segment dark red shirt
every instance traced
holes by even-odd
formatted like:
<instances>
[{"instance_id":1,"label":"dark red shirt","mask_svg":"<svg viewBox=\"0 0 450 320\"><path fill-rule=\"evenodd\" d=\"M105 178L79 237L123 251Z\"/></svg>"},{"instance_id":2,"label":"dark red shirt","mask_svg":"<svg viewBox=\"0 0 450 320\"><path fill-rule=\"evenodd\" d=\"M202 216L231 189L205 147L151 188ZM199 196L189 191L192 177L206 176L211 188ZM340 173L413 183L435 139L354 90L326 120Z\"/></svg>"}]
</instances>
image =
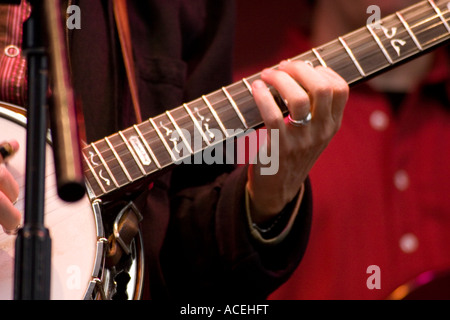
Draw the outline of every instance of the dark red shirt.
<instances>
[{"instance_id":1,"label":"dark red shirt","mask_svg":"<svg viewBox=\"0 0 450 320\"><path fill-rule=\"evenodd\" d=\"M22 106L24 106L26 101L26 61L23 56L21 49L23 33L23 23L29 16L31 10L30 6L26 1L22 1L20 5L0 5L0 95L0 100Z\"/></svg>"}]
</instances>

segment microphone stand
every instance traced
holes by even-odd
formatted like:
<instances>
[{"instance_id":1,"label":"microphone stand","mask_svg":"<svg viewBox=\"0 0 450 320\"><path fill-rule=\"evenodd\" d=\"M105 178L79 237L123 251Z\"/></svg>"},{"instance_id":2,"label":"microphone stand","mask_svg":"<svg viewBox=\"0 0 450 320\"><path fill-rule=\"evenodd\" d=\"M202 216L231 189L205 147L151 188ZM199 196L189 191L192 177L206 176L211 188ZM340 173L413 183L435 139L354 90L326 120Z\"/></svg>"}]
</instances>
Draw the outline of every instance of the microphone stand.
<instances>
[{"instance_id":1,"label":"microphone stand","mask_svg":"<svg viewBox=\"0 0 450 320\"><path fill-rule=\"evenodd\" d=\"M24 25L23 48L27 58L28 68L28 98L29 102L27 128L25 199L24 226L18 232L16 241L14 299L19 300L50 300L51 258L51 240L49 231L44 225L45 191L45 172L47 133L47 104L51 103L49 109L51 124L58 194L61 199L72 202L80 200L85 194L84 176L81 163L81 151L76 121L75 99L70 82L62 21L60 0L31 0L31 15ZM52 94L49 100L48 91L51 81Z\"/></svg>"},{"instance_id":2,"label":"microphone stand","mask_svg":"<svg viewBox=\"0 0 450 320\"><path fill-rule=\"evenodd\" d=\"M30 18L24 23L24 30L23 49L27 56L28 74L28 97L26 162L24 226L18 232L15 251L15 271L14 300L49 300L50 294L51 237L48 230L44 225L45 162L47 134L47 115L46 111L48 87L48 60L45 47L45 34L43 27L44 16L42 6L38 5L36 1L32 1L32 12Z\"/></svg>"}]
</instances>

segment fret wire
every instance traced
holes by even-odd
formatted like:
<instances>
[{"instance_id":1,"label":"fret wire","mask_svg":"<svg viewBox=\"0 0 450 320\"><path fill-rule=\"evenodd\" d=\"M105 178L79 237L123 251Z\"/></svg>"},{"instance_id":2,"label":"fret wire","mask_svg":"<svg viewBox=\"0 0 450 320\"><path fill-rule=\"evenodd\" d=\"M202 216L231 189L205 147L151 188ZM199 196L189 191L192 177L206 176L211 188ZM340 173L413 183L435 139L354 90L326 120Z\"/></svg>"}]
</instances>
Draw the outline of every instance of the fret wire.
<instances>
[{"instance_id":1,"label":"fret wire","mask_svg":"<svg viewBox=\"0 0 450 320\"><path fill-rule=\"evenodd\" d=\"M209 101L205 95L203 95L202 98L205 103L214 117L216 121L219 125L221 129L227 138L229 137L229 135L227 131L217 113L214 109Z\"/></svg>"},{"instance_id":2,"label":"fret wire","mask_svg":"<svg viewBox=\"0 0 450 320\"><path fill-rule=\"evenodd\" d=\"M203 138L203 139L208 146L210 146L210 143L204 132L202 128L198 122L194 115L187 104L183 104L183 105L186 111L189 115L194 124L199 131Z\"/></svg>"},{"instance_id":3,"label":"fret wire","mask_svg":"<svg viewBox=\"0 0 450 320\"><path fill-rule=\"evenodd\" d=\"M134 125L133 127L144 144L144 145L155 163L158 168L160 169L162 168L160 164L152 150L148 143L144 137L142 133L137 126L138 125Z\"/></svg>"},{"instance_id":4,"label":"fret wire","mask_svg":"<svg viewBox=\"0 0 450 320\"><path fill-rule=\"evenodd\" d=\"M327 67L327 65L320 54L319 53L316 48L314 48L311 50L319 61L320 63L323 67Z\"/></svg>"},{"instance_id":5,"label":"fret wire","mask_svg":"<svg viewBox=\"0 0 450 320\"><path fill-rule=\"evenodd\" d=\"M390 64L393 65L394 63L388 52L382 43L381 40L378 36L368 24L366 27L372 35L374 39L378 45L380 49Z\"/></svg>"},{"instance_id":6,"label":"fret wire","mask_svg":"<svg viewBox=\"0 0 450 320\"><path fill-rule=\"evenodd\" d=\"M419 49L419 50L423 51L423 49L421 45L415 35L411 29L409 25L404 18L399 12L396 12L397 17L399 18L402 23L409 34L413 41Z\"/></svg>"},{"instance_id":7,"label":"fret wire","mask_svg":"<svg viewBox=\"0 0 450 320\"><path fill-rule=\"evenodd\" d=\"M96 152L99 158L103 165L104 165L105 169L116 186L118 188L120 187L118 183L110 170L110 169L103 157L96 146L95 147L95 143L93 143L92 146L93 148Z\"/></svg>"},{"instance_id":8,"label":"fret wire","mask_svg":"<svg viewBox=\"0 0 450 320\"><path fill-rule=\"evenodd\" d=\"M142 174L145 175L146 173L145 169L142 166L140 161L137 157L133 149L124 135L122 131L120 131L118 132L120 136L125 143L135 162L139 168Z\"/></svg>"},{"instance_id":9,"label":"fret wire","mask_svg":"<svg viewBox=\"0 0 450 320\"><path fill-rule=\"evenodd\" d=\"M189 144L186 138L170 113L170 111L166 111L166 114L172 123L176 130L180 136L182 140L188 148L189 152L192 154L194 153L191 147L190 142Z\"/></svg>"},{"instance_id":10,"label":"fret wire","mask_svg":"<svg viewBox=\"0 0 450 320\"><path fill-rule=\"evenodd\" d=\"M153 119L149 119L150 122L154 128L157 133L157 134L168 152L171 157L173 161L177 161L176 157L175 156L172 152L170 148L162 134L158 128L156 124L155 124Z\"/></svg>"},{"instance_id":11,"label":"fret wire","mask_svg":"<svg viewBox=\"0 0 450 320\"><path fill-rule=\"evenodd\" d=\"M93 167L91 165L89 160L84 153L82 153L86 163L91 173L93 174L94 178L97 182L97 183L103 192L104 193L106 193L107 192L104 187L99 178Z\"/></svg>"},{"instance_id":12,"label":"fret wire","mask_svg":"<svg viewBox=\"0 0 450 320\"><path fill-rule=\"evenodd\" d=\"M353 62L361 75L361 76L366 77L366 75L364 71L359 63L356 59L353 53L348 45L342 37L340 37L338 38L341 43L350 57Z\"/></svg>"},{"instance_id":13,"label":"fret wire","mask_svg":"<svg viewBox=\"0 0 450 320\"><path fill-rule=\"evenodd\" d=\"M133 180L130 175L124 164L116 151L114 147L107 136L104 139L110 148L115 157L119 164L126 176L129 181L131 181Z\"/></svg>"},{"instance_id":14,"label":"fret wire","mask_svg":"<svg viewBox=\"0 0 450 320\"><path fill-rule=\"evenodd\" d=\"M248 128L248 126L245 119L244 118L235 102L225 87L222 87L222 90L226 96L232 106L246 129Z\"/></svg>"},{"instance_id":15,"label":"fret wire","mask_svg":"<svg viewBox=\"0 0 450 320\"><path fill-rule=\"evenodd\" d=\"M246 78L243 78L242 81L247 88L247 89L253 97L253 95L252 88L250 84L249 83Z\"/></svg>"},{"instance_id":16,"label":"fret wire","mask_svg":"<svg viewBox=\"0 0 450 320\"><path fill-rule=\"evenodd\" d=\"M448 23L444 17L441 11L437 6L433 0L428 0L428 1L433 8L434 9L441 20L449 33L450 33L450 27Z\"/></svg>"}]
</instances>

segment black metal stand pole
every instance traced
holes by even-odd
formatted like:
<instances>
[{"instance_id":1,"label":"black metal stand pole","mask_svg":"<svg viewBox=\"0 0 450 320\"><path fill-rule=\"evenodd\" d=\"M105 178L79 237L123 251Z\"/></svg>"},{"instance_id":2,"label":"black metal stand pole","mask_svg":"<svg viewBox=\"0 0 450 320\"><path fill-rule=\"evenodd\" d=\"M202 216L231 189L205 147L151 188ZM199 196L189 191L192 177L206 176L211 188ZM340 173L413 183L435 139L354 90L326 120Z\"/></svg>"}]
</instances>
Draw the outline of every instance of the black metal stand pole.
<instances>
[{"instance_id":1,"label":"black metal stand pole","mask_svg":"<svg viewBox=\"0 0 450 320\"><path fill-rule=\"evenodd\" d=\"M50 287L51 243L49 232L44 225L45 159L47 128L47 114L46 110L48 87L48 59L45 47L45 26L43 22L42 6L35 1L31 1L33 9L31 16L24 26L24 49L27 55L28 63L28 80L29 100L26 154L26 177L24 226L19 231L16 241L14 299L19 300L46 300L50 298Z\"/></svg>"}]
</instances>

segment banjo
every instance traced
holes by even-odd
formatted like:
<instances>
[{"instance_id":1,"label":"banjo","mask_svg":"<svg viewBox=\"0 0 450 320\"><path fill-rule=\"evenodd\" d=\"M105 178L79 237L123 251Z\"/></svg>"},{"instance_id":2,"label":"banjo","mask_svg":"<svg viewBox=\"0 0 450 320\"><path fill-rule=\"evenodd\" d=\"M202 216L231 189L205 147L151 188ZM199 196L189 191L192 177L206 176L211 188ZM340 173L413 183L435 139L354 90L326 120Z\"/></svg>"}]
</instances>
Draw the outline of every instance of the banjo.
<instances>
[{"instance_id":1,"label":"banjo","mask_svg":"<svg viewBox=\"0 0 450 320\"><path fill-rule=\"evenodd\" d=\"M260 127L263 123L252 96L251 83L261 76L256 74L124 130L86 146L82 151L84 163L87 194L80 202L68 204L59 199L57 195L51 143L47 147L45 218L52 238L51 299L83 299L108 298L115 289L115 282L108 267L104 263L107 236L103 227L102 200L113 200L119 192L172 166L236 136L247 129ZM425 0L384 18L376 24L370 24L321 46L290 59L304 61L314 66L322 65L331 68L343 77L350 86L356 84L447 42L450 38L450 0ZM0 299L12 299L13 293L14 237L0 233ZM25 145L26 120L21 109L13 105L0 104L1 139L16 139L20 144ZM143 280L140 276L143 263L142 250L138 235L132 249L133 261L127 270L131 279L128 283L129 298L139 298ZM8 168L21 185L21 194L16 207L23 211L24 194L25 154L20 150L13 160L8 163ZM191 137L200 137L200 142L194 143ZM284 113L288 109L281 104Z\"/></svg>"}]
</instances>

